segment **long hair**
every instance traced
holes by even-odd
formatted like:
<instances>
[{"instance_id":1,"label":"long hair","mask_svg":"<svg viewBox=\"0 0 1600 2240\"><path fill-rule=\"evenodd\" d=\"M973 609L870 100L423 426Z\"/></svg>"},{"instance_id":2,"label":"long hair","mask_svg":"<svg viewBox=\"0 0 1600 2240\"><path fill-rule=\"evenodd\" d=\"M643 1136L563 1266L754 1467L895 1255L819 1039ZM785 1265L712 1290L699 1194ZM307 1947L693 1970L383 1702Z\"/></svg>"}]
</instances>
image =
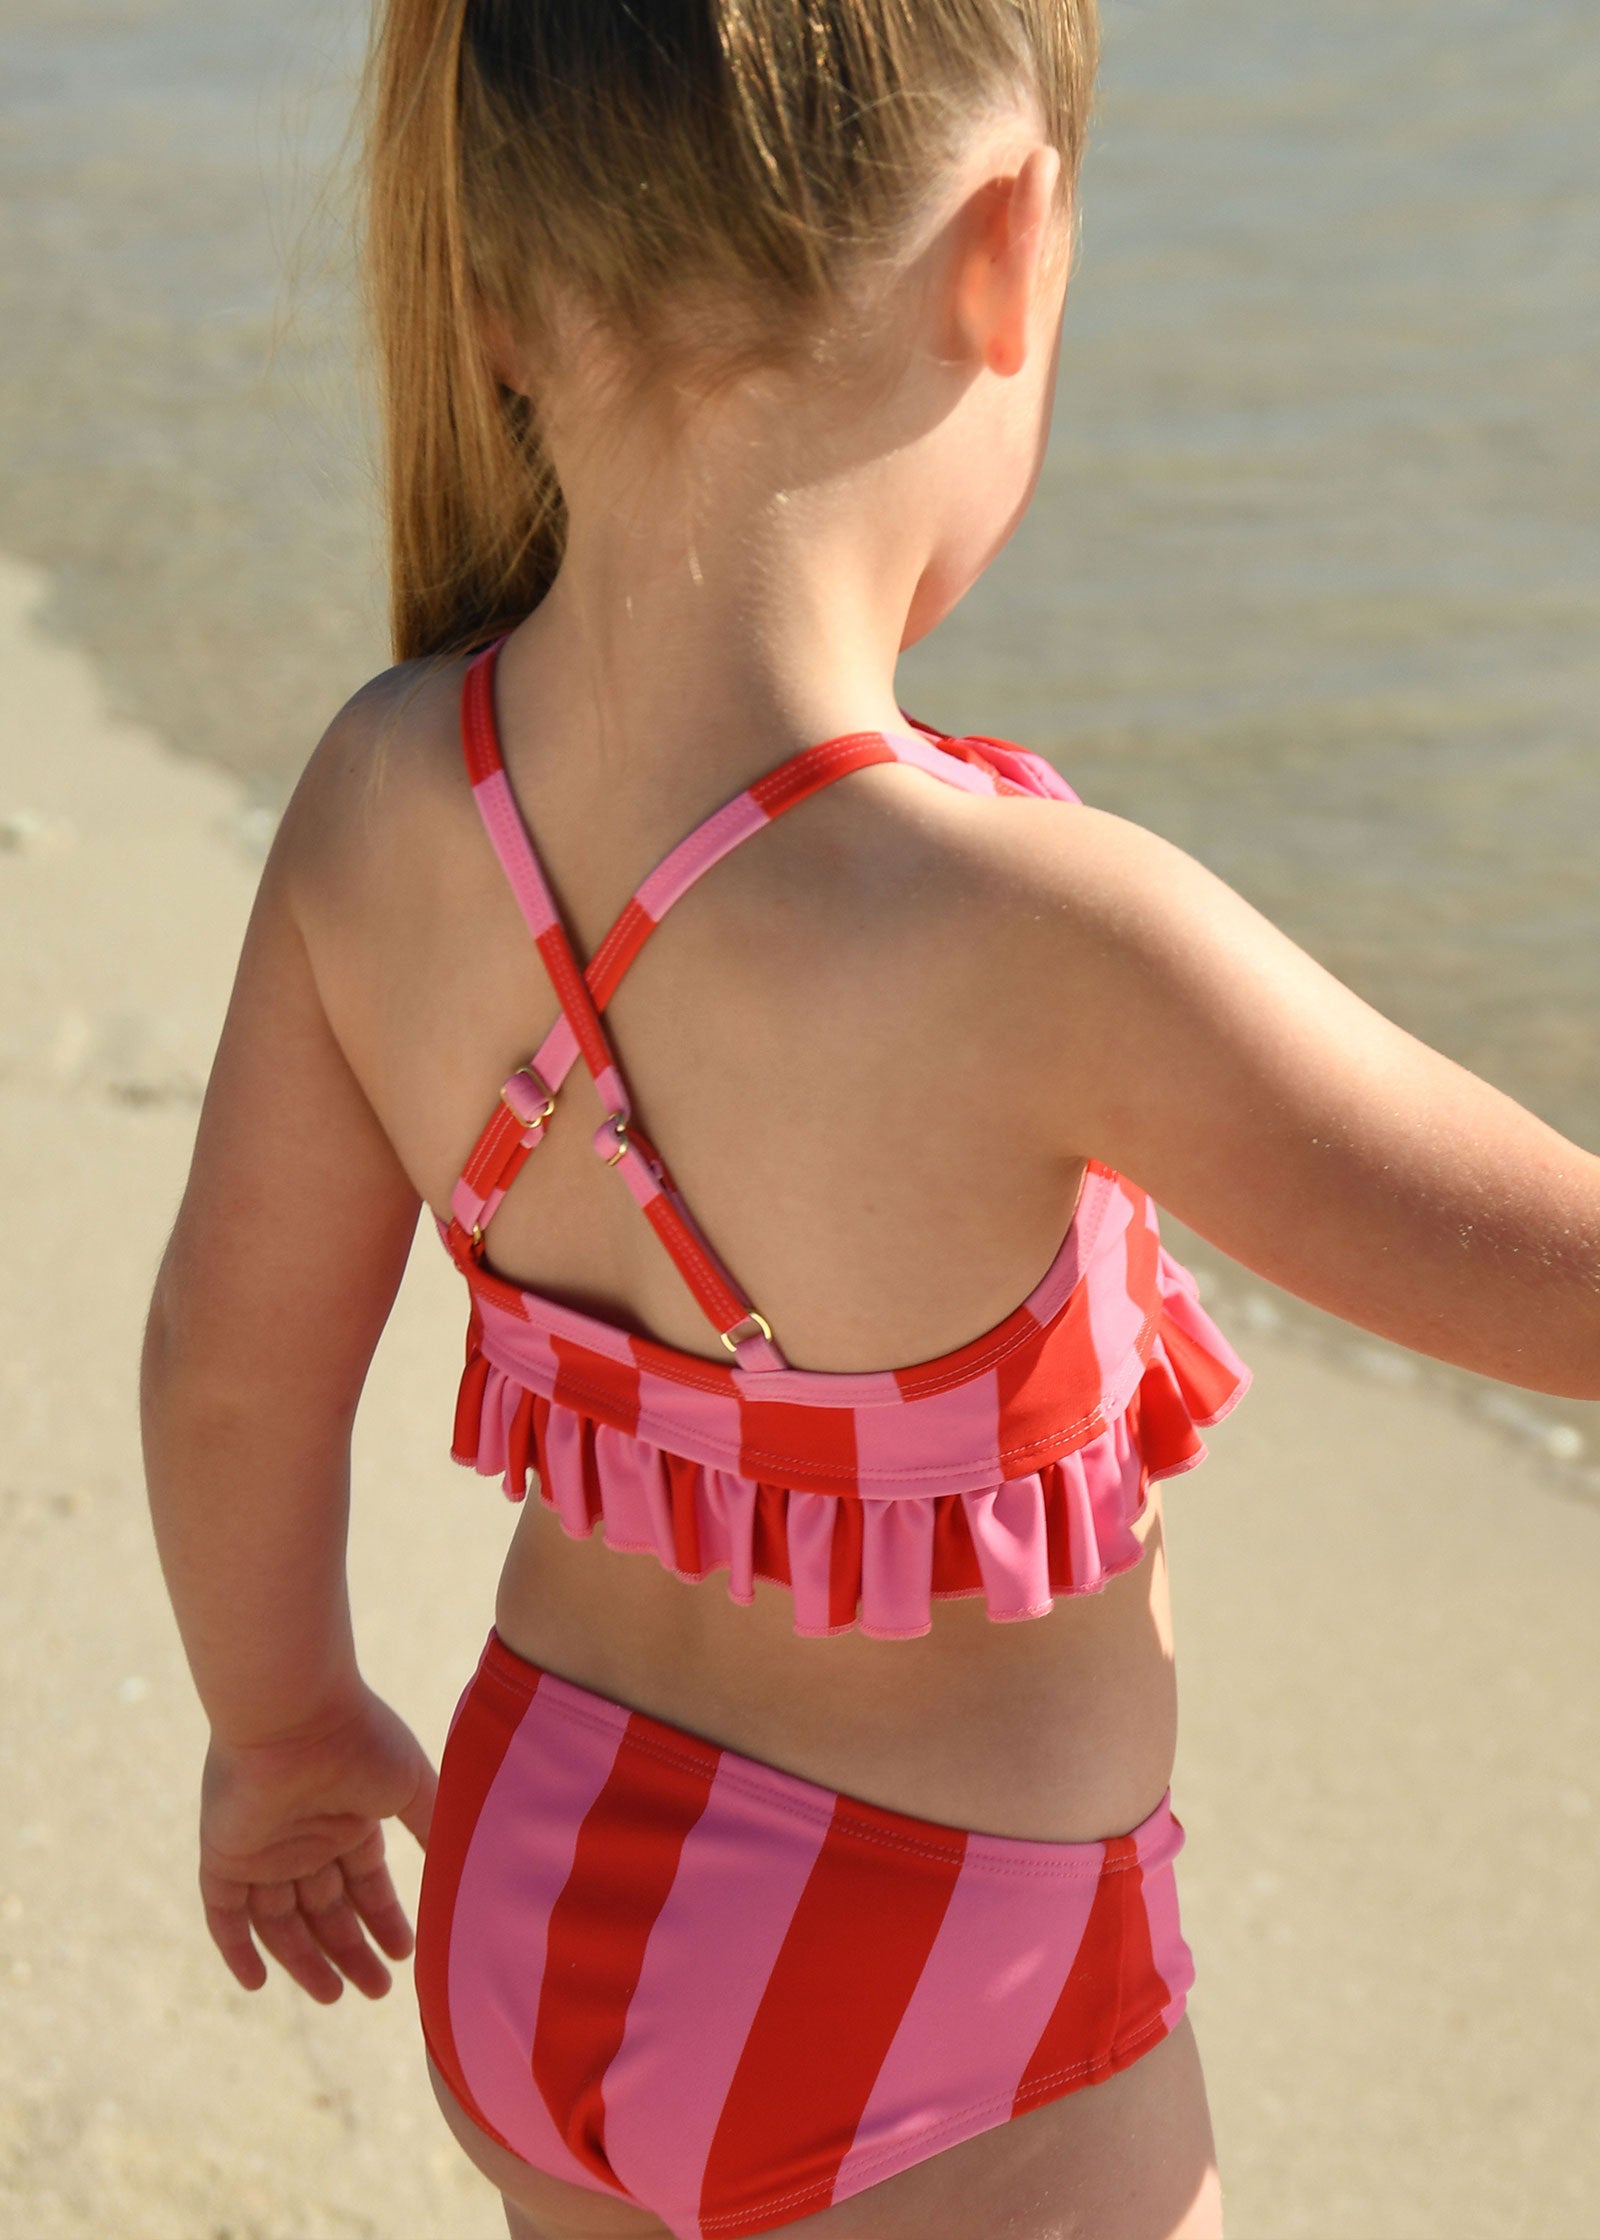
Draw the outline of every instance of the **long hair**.
<instances>
[{"instance_id":1,"label":"long hair","mask_svg":"<svg viewBox=\"0 0 1600 2240\"><path fill-rule=\"evenodd\" d=\"M685 303L727 314L691 323L774 363L793 352L841 301L866 257L892 253L982 109L1031 97L1062 157L1063 195L1074 189L1086 133L1097 48L1096 0L377 0L366 90L364 267L384 426L392 633L396 658L467 651L522 618L543 598L560 564L566 515L532 401L497 380L485 328L490 315L538 348L558 296L638 345L643 363L686 348Z\"/></svg>"}]
</instances>

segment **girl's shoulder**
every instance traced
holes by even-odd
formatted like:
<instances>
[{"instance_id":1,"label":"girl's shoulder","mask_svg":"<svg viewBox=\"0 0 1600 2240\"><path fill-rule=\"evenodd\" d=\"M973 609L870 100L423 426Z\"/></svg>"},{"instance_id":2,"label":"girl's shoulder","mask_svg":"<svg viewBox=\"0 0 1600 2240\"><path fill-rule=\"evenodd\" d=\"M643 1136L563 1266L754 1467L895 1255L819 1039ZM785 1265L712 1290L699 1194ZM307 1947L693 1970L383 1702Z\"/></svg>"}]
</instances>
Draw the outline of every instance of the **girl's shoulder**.
<instances>
[{"instance_id":1,"label":"girl's shoulder","mask_svg":"<svg viewBox=\"0 0 1600 2240\"><path fill-rule=\"evenodd\" d=\"M320 809L331 812L365 803L394 790L404 799L407 788L442 779L456 748L462 661L428 656L396 663L364 682L333 716L307 760L298 790L314 795Z\"/></svg>"},{"instance_id":2,"label":"girl's shoulder","mask_svg":"<svg viewBox=\"0 0 1600 2240\"><path fill-rule=\"evenodd\" d=\"M462 660L432 657L399 662L368 680L336 712L311 753L284 814L277 852L298 889L311 893L330 884L346 889L350 881L401 872L415 854L438 848L466 805L460 774L458 716Z\"/></svg>"}]
</instances>

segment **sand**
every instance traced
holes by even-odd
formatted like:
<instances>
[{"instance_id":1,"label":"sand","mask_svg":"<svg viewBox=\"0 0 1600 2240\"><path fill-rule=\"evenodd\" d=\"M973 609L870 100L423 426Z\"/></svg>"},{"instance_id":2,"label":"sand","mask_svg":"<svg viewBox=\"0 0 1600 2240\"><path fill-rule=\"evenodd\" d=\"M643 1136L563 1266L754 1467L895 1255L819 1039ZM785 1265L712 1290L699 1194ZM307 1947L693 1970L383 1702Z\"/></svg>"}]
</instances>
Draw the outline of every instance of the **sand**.
<instances>
[{"instance_id":1,"label":"sand","mask_svg":"<svg viewBox=\"0 0 1600 2240\"><path fill-rule=\"evenodd\" d=\"M143 1513L133 1396L140 1318L183 1178L198 1102L265 836L238 785L110 716L90 666L39 631L40 575L0 562L0 1186L11 1212L0 1311L0 1764L0 2236L28 2240L495 2240L499 2208L443 2131L424 2082L408 1968L387 2000L320 2010L279 1977L254 1997L234 1987L208 1943L194 1893L193 1827L202 1732ZM1211 2079L1233 2240L1587 2240L1600 2226L1600 2059L1593 1938L1600 1804L1592 1709L1600 1676L1600 1511L1539 1455L1419 1381L1353 1369L1282 1322L1241 1328L1212 1275L1217 1308L1257 1372L1201 1472L1169 1489L1186 1719L1175 1795L1190 1836L1181 1882L1200 1974L1193 2008ZM359 1429L352 1587L365 1668L435 1749L486 1628L511 1513L489 1486L450 1469L444 1443L462 1311L455 1277L424 1237L377 1361ZM401 1831L391 1849L411 1902L420 1855Z\"/></svg>"}]
</instances>

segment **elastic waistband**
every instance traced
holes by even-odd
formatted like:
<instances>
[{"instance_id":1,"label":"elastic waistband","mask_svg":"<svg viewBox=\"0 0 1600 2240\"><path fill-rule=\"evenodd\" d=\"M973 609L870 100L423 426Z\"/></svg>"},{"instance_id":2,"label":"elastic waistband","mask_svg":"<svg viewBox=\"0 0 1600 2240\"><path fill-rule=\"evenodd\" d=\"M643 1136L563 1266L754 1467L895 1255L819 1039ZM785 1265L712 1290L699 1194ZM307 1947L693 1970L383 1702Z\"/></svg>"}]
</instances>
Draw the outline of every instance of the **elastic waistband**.
<instances>
[{"instance_id":1,"label":"elastic waistband","mask_svg":"<svg viewBox=\"0 0 1600 2240\"><path fill-rule=\"evenodd\" d=\"M715 1779L720 1790L740 1794L754 1804L815 1826L846 1826L864 1842L900 1853L963 1863L967 1870L991 1871L1001 1877L1097 1880L1102 1872L1137 1867L1146 1872L1171 1864L1184 1844L1184 1830L1171 1808L1170 1789L1137 1827L1096 1841L1065 1843L967 1831L841 1793L619 1703L521 1657L491 1628L470 1690L488 1683L518 1721L537 1692L541 1706L578 1726L616 1736L620 1744L658 1760Z\"/></svg>"}]
</instances>

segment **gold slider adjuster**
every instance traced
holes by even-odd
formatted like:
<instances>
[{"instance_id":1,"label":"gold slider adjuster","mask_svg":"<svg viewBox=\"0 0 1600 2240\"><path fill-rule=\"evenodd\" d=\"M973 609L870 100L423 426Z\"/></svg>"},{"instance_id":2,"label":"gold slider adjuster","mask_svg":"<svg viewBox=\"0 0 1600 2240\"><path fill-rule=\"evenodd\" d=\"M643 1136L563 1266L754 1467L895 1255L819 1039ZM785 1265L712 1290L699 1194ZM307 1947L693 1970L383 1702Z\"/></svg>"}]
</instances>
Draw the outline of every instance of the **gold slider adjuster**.
<instances>
[{"instance_id":1,"label":"gold slider adjuster","mask_svg":"<svg viewBox=\"0 0 1600 2240\"><path fill-rule=\"evenodd\" d=\"M619 1163L626 1154L629 1148L627 1137L627 1117L622 1113L610 1117L609 1125L616 1142L616 1148L607 1159L607 1164L613 1166Z\"/></svg>"},{"instance_id":2,"label":"gold slider adjuster","mask_svg":"<svg viewBox=\"0 0 1600 2240\"><path fill-rule=\"evenodd\" d=\"M521 1076L530 1082L541 1102L541 1109L532 1120L525 1119L507 1095L508 1083L501 1086L500 1099L522 1127L542 1126L552 1116L555 1109L555 1098L549 1086L530 1061L514 1069L510 1080Z\"/></svg>"},{"instance_id":3,"label":"gold slider adjuster","mask_svg":"<svg viewBox=\"0 0 1600 2240\"><path fill-rule=\"evenodd\" d=\"M769 1344L773 1342L773 1333L770 1325L758 1311L751 1309L742 1320L729 1331L720 1333L721 1341L730 1354L736 1354L738 1345L747 1339L759 1333Z\"/></svg>"}]
</instances>

